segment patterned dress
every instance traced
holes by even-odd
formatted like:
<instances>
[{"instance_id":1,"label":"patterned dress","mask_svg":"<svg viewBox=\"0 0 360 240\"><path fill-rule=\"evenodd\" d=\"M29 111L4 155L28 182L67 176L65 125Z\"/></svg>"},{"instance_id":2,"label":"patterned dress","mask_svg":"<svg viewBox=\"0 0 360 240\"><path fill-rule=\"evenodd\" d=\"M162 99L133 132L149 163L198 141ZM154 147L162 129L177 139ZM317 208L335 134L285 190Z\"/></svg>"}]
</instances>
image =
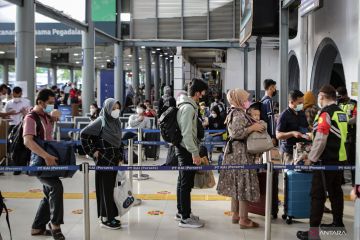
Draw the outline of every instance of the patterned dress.
<instances>
[{"instance_id":1,"label":"patterned dress","mask_svg":"<svg viewBox=\"0 0 360 240\"><path fill-rule=\"evenodd\" d=\"M239 200L253 202L257 202L260 197L259 183L256 170L224 170L220 172L219 180L217 188L218 194L234 198L234 199ZM255 164L256 155L247 154L246 140L248 133L247 128L252 124L246 116L244 111L236 109L232 109L229 114L230 120L228 126L229 138L236 140L231 143L229 141L225 149L223 165L250 164Z\"/></svg>"}]
</instances>

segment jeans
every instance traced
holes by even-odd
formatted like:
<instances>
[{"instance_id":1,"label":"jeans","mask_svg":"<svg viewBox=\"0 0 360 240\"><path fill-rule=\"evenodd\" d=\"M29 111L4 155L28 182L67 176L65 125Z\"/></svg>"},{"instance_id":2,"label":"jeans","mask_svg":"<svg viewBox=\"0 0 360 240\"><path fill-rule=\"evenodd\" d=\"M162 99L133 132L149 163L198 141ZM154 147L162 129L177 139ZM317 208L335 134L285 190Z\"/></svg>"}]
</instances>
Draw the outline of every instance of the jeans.
<instances>
[{"instance_id":1,"label":"jeans","mask_svg":"<svg viewBox=\"0 0 360 240\"><path fill-rule=\"evenodd\" d=\"M207 135L205 139L207 143L208 142L218 142L223 141L223 139L221 135L219 136L215 136ZM206 146L208 152L210 155L210 157L213 150L214 146L215 145L205 145L205 148Z\"/></svg>"},{"instance_id":2,"label":"jeans","mask_svg":"<svg viewBox=\"0 0 360 240\"><path fill-rule=\"evenodd\" d=\"M63 217L64 213L63 204L63 186L61 181L58 177L52 178L45 178L37 177L43 185L43 192L45 196L41 201L36 214L32 227L34 229L45 229L50 220L52 224L57 225L63 224Z\"/></svg>"},{"instance_id":3,"label":"jeans","mask_svg":"<svg viewBox=\"0 0 360 240\"><path fill-rule=\"evenodd\" d=\"M178 213L181 214L183 219L186 219L190 217L191 209L191 191L194 186L195 171L188 171L180 170L177 185L177 205ZM175 152L179 162L178 165L181 166L190 166L194 165L192 160L192 156L190 152L188 152L185 148L181 147L176 147Z\"/></svg>"}]
</instances>

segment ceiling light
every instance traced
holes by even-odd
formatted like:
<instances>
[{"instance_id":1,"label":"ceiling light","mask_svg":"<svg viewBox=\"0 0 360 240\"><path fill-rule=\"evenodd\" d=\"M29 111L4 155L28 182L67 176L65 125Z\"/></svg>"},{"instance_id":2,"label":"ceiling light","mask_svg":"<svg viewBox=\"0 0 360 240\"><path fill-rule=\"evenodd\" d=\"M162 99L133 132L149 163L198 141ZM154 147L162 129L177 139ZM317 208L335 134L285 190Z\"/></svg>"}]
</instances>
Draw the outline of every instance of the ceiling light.
<instances>
[{"instance_id":1,"label":"ceiling light","mask_svg":"<svg viewBox=\"0 0 360 240\"><path fill-rule=\"evenodd\" d=\"M49 48L45 48L46 51L51 51L53 49Z\"/></svg>"},{"instance_id":2,"label":"ceiling light","mask_svg":"<svg viewBox=\"0 0 360 240\"><path fill-rule=\"evenodd\" d=\"M168 57L164 58L167 60L168 60Z\"/></svg>"},{"instance_id":3,"label":"ceiling light","mask_svg":"<svg viewBox=\"0 0 360 240\"><path fill-rule=\"evenodd\" d=\"M128 57L132 57L131 53L130 55L129 53Z\"/></svg>"},{"instance_id":4,"label":"ceiling light","mask_svg":"<svg viewBox=\"0 0 360 240\"><path fill-rule=\"evenodd\" d=\"M106 60L107 62L111 62L111 60L109 59Z\"/></svg>"},{"instance_id":5,"label":"ceiling light","mask_svg":"<svg viewBox=\"0 0 360 240\"><path fill-rule=\"evenodd\" d=\"M101 68L104 68L106 66L102 65L101 64Z\"/></svg>"},{"instance_id":6,"label":"ceiling light","mask_svg":"<svg viewBox=\"0 0 360 240\"><path fill-rule=\"evenodd\" d=\"M139 60L142 60L141 56L140 58L139 56Z\"/></svg>"},{"instance_id":7,"label":"ceiling light","mask_svg":"<svg viewBox=\"0 0 360 240\"><path fill-rule=\"evenodd\" d=\"M79 56L79 53L74 53L73 56Z\"/></svg>"},{"instance_id":8,"label":"ceiling light","mask_svg":"<svg viewBox=\"0 0 360 240\"><path fill-rule=\"evenodd\" d=\"M145 46L141 46L142 49L145 49Z\"/></svg>"},{"instance_id":9,"label":"ceiling light","mask_svg":"<svg viewBox=\"0 0 360 240\"><path fill-rule=\"evenodd\" d=\"M170 56L170 58L173 58L173 56Z\"/></svg>"},{"instance_id":10,"label":"ceiling light","mask_svg":"<svg viewBox=\"0 0 360 240\"><path fill-rule=\"evenodd\" d=\"M155 62L152 62L152 65L155 65Z\"/></svg>"},{"instance_id":11,"label":"ceiling light","mask_svg":"<svg viewBox=\"0 0 360 240\"><path fill-rule=\"evenodd\" d=\"M96 58L98 57L94 57L94 60L98 59Z\"/></svg>"},{"instance_id":12,"label":"ceiling light","mask_svg":"<svg viewBox=\"0 0 360 240\"><path fill-rule=\"evenodd\" d=\"M160 54L159 56L162 57L164 55Z\"/></svg>"},{"instance_id":13,"label":"ceiling light","mask_svg":"<svg viewBox=\"0 0 360 240\"><path fill-rule=\"evenodd\" d=\"M130 66L129 62L128 64L125 65Z\"/></svg>"},{"instance_id":14,"label":"ceiling light","mask_svg":"<svg viewBox=\"0 0 360 240\"><path fill-rule=\"evenodd\" d=\"M155 50L159 51L162 49L158 48Z\"/></svg>"},{"instance_id":15,"label":"ceiling light","mask_svg":"<svg viewBox=\"0 0 360 240\"><path fill-rule=\"evenodd\" d=\"M164 55L168 55L167 51L166 53L165 51Z\"/></svg>"},{"instance_id":16,"label":"ceiling light","mask_svg":"<svg viewBox=\"0 0 360 240\"><path fill-rule=\"evenodd\" d=\"M80 64L80 62L78 61L75 62L76 64Z\"/></svg>"},{"instance_id":17,"label":"ceiling light","mask_svg":"<svg viewBox=\"0 0 360 240\"><path fill-rule=\"evenodd\" d=\"M5 52L4 51L0 51L0 54L5 54Z\"/></svg>"},{"instance_id":18,"label":"ceiling light","mask_svg":"<svg viewBox=\"0 0 360 240\"><path fill-rule=\"evenodd\" d=\"M157 51L152 51L153 54L157 53L155 52Z\"/></svg>"},{"instance_id":19,"label":"ceiling light","mask_svg":"<svg viewBox=\"0 0 360 240\"><path fill-rule=\"evenodd\" d=\"M36 56L35 55L35 59L38 59L40 57Z\"/></svg>"}]
</instances>

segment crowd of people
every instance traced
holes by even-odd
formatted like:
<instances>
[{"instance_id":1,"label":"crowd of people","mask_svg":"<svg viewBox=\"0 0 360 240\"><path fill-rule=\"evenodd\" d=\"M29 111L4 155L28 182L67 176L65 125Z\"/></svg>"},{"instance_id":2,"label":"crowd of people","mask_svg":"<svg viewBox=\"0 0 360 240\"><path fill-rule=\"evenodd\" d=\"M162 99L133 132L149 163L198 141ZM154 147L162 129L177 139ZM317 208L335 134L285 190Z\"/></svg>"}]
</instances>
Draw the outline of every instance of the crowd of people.
<instances>
[{"instance_id":1,"label":"crowd of people","mask_svg":"<svg viewBox=\"0 0 360 240\"><path fill-rule=\"evenodd\" d=\"M126 100L123 108L120 101L112 98L106 99L101 110L95 103L90 106L91 123L81 131L81 143L86 154L94 160L97 166L118 166L123 160L123 138L119 117L124 113L130 113L128 128L151 128L149 117L160 118L170 107L177 108L176 119L182 138L179 144L171 147L179 166L201 165L200 149L201 141L213 142L227 140L222 165L251 165L261 162L260 155L249 153L246 143L247 138L254 132L269 134L274 147L279 146L282 164L295 164L293 151L298 142L312 143L311 151L302 159L304 164L341 165L347 162L354 164L355 152L357 103L349 98L345 87L335 89L328 84L321 88L316 99L315 94L311 92L303 93L299 90L291 90L288 96L288 107L278 116L274 101L277 91L275 81L270 79L264 81L265 96L258 102L252 102L250 94L244 90L236 88L228 91L226 97L227 105L216 94L214 100L207 108L207 83L200 79L193 79L188 85L186 90L180 92L175 98L170 87L165 86L156 111L150 99L138 104L134 113ZM48 153L33 140L35 136L45 140L52 140L53 124L59 120L60 114L55 108L56 103L80 103L79 94L72 84L68 84L62 92L55 88L40 90L37 95L34 108L30 107L30 101L22 97L22 90L18 87L12 88L12 97L7 96L9 88L5 85L0 86L0 99L12 98L5 105L5 109L0 114L1 118L10 118L10 126L17 126L23 119L23 130L24 144L34 153L42 157L48 166L57 165L56 158ZM314 171L311 192L310 230L325 227L345 228L343 221L344 206L342 185L343 181L343 171L326 172ZM259 224L249 218L249 204L260 201L260 185L257 170L221 170L217 187L217 193L231 198L232 223L239 224L241 229L259 228ZM52 235L54 239L65 239L59 226L64 223L63 190L62 181L58 178L38 178L43 185L44 197L41 202L32 226L31 234L36 236L41 235ZM106 172L96 171L95 178L98 217L101 221L101 226L111 229L119 229L122 223L117 219L118 211L113 196L115 184L116 172ZM186 228L201 228L206 223L193 213L191 206L191 192L194 185L195 171L180 170L177 185L177 212L174 218L179 221L179 226ZM273 175L272 216L276 220L279 209L278 186L279 172L275 171ZM330 200L333 224L321 224L327 194ZM299 239L310 239L309 231L300 231L296 234ZM38 132L36 121L30 112L35 113L41 119L42 127ZM218 131L201 136L204 128ZM214 147L208 144L207 151L212 152ZM311 239L319 239L319 235L313 234ZM353 171L352 184L355 185Z\"/></svg>"}]
</instances>

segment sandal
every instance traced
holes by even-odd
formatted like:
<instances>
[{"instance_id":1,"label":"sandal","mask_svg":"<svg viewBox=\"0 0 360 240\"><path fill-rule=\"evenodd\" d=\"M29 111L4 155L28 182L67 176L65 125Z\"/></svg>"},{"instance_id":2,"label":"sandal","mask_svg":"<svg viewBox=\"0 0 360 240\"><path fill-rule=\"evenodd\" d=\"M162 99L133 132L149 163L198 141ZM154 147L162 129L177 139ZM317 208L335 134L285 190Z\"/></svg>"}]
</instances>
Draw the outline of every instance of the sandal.
<instances>
[{"instance_id":1,"label":"sandal","mask_svg":"<svg viewBox=\"0 0 360 240\"><path fill-rule=\"evenodd\" d=\"M54 239L55 240L65 240L65 236L62 234L61 229L55 229L53 230L50 223L48 225L50 229L52 235Z\"/></svg>"},{"instance_id":2,"label":"sandal","mask_svg":"<svg viewBox=\"0 0 360 240\"><path fill-rule=\"evenodd\" d=\"M245 225L243 224L238 224L240 225L240 229L247 229L258 228L259 226L259 224L255 222L251 221L253 220L248 219L248 220L250 223Z\"/></svg>"},{"instance_id":3,"label":"sandal","mask_svg":"<svg viewBox=\"0 0 360 240\"><path fill-rule=\"evenodd\" d=\"M51 231L46 229L31 229L31 236L52 236Z\"/></svg>"},{"instance_id":4,"label":"sandal","mask_svg":"<svg viewBox=\"0 0 360 240\"><path fill-rule=\"evenodd\" d=\"M239 224L240 219L238 216L237 218L235 217L232 218L232 223L235 224Z\"/></svg>"}]
</instances>

